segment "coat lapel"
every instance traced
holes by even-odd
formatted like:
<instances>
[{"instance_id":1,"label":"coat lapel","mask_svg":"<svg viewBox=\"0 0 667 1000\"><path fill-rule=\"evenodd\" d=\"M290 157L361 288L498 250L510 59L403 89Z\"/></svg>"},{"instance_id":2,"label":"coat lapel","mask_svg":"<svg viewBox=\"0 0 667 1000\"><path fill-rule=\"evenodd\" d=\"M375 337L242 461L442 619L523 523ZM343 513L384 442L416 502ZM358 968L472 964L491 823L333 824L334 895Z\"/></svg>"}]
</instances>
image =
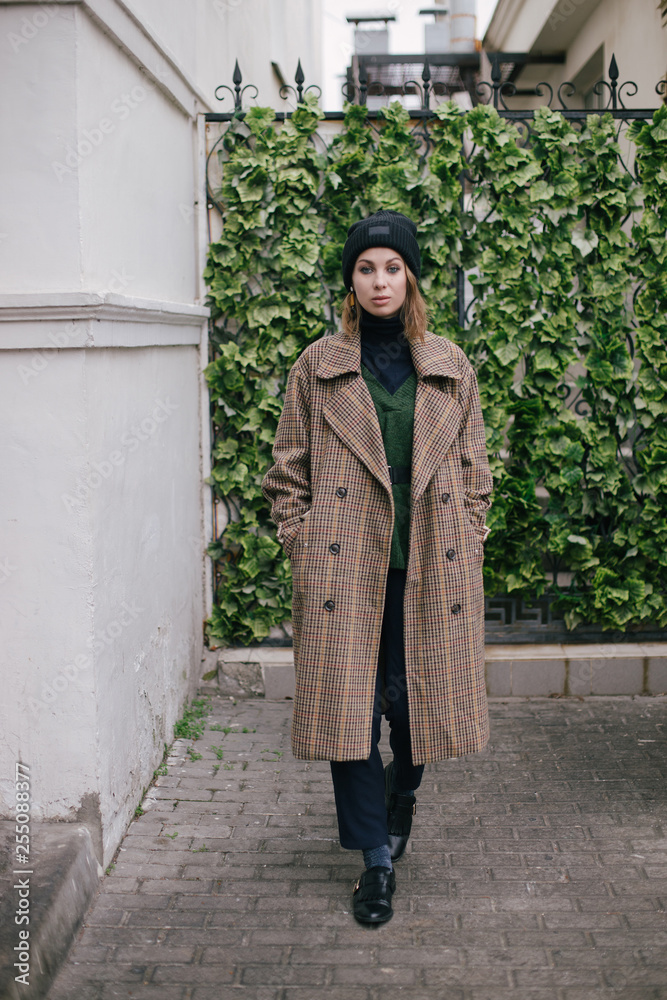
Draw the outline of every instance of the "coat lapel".
<instances>
[{"instance_id":1,"label":"coat lapel","mask_svg":"<svg viewBox=\"0 0 667 1000\"><path fill-rule=\"evenodd\" d=\"M415 411L412 467L412 478L411 501L413 508L425 490L433 475L444 459L460 429L462 414L460 405L452 395L439 389L436 385L420 380L417 387Z\"/></svg>"},{"instance_id":2,"label":"coat lapel","mask_svg":"<svg viewBox=\"0 0 667 1000\"><path fill-rule=\"evenodd\" d=\"M414 341L411 345L413 361L419 377L415 407L411 502L414 506L423 493L436 470L444 459L460 429L462 413L460 406L453 395L439 387L443 378L460 380L462 376L461 367L456 355L457 350L449 340L427 332L423 341Z\"/></svg>"},{"instance_id":3,"label":"coat lapel","mask_svg":"<svg viewBox=\"0 0 667 1000\"><path fill-rule=\"evenodd\" d=\"M323 417L341 441L368 469L391 494L391 488L384 446L374 404L361 373L359 338L347 338L339 334L331 338L317 370L318 377L329 380L352 372L357 376L349 381L323 405Z\"/></svg>"},{"instance_id":4,"label":"coat lapel","mask_svg":"<svg viewBox=\"0 0 667 1000\"><path fill-rule=\"evenodd\" d=\"M436 469L444 459L460 428L462 413L457 400L431 380L446 378L459 380L462 376L453 345L444 338L428 333L423 340L411 342L411 351L418 379L415 409L412 472L412 505L416 503L425 490ZM359 338L346 337L339 333L331 338L317 368L317 376L326 380L352 373L356 375L326 402L323 411L325 419L343 443L358 457L390 493L391 489L384 446L374 405L361 373Z\"/></svg>"},{"instance_id":5,"label":"coat lapel","mask_svg":"<svg viewBox=\"0 0 667 1000\"><path fill-rule=\"evenodd\" d=\"M371 473L391 493L391 488L384 446L375 407L363 377L359 375L347 384L326 403L323 409L324 418L344 445L361 460Z\"/></svg>"}]
</instances>

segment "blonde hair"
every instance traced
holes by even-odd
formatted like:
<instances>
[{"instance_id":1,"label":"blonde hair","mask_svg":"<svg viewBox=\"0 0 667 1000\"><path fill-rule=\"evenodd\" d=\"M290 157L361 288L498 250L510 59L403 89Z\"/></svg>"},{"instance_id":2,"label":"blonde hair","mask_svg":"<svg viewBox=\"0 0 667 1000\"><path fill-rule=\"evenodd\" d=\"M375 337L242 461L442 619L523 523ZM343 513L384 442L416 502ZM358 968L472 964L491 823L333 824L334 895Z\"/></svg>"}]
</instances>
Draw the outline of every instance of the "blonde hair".
<instances>
[{"instance_id":1,"label":"blonde hair","mask_svg":"<svg viewBox=\"0 0 667 1000\"><path fill-rule=\"evenodd\" d=\"M400 318L403 325L405 334L408 340L418 339L423 341L427 326L427 307L419 289L417 279L406 264L406 297L400 312ZM356 301L352 304L352 293L348 293L343 302L341 313L342 330L345 335L350 336L359 335L360 327L361 310Z\"/></svg>"}]
</instances>

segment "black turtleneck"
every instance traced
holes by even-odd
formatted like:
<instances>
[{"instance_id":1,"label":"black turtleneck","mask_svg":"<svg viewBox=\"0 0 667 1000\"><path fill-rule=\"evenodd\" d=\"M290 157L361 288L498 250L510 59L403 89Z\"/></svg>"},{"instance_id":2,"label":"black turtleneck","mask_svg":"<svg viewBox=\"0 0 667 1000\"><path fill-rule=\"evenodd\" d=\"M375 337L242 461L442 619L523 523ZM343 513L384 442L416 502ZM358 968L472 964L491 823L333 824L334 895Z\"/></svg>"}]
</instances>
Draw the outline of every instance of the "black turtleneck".
<instances>
[{"instance_id":1,"label":"black turtleneck","mask_svg":"<svg viewBox=\"0 0 667 1000\"><path fill-rule=\"evenodd\" d=\"M404 335L403 325L400 319L400 314L393 317L377 317L370 314L362 308L360 320L361 346L361 361L387 390L392 396L412 373L414 369L408 340Z\"/></svg>"}]
</instances>

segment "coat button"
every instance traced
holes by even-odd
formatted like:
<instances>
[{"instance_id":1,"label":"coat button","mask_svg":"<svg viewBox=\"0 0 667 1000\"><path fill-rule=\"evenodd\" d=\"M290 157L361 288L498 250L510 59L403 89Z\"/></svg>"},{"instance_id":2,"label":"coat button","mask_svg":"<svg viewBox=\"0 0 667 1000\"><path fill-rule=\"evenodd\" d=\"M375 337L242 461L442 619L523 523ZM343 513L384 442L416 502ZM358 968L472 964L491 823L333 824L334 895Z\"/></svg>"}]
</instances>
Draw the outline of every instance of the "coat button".
<instances>
[{"instance_id":1,"label":"coat button","mask_svg":"<svg viewBox=\"0 0 667 1000\"><path fill-rule=\"evenodd\" d=\"M342 487L338 487L336 491L336 495L340 498L344 498L347 494L347 490L346 488L341 486Z\"/></svg>"},{"instance_id":2,"label":"coat button","mask_svg":"<svg viewBox=\"0 0 667 1000\"><path fill-rule=\"evenodd\" d=\"M454 604L451 608L451 613L454 615L458 614L461 610L461 605L457 603L458 604Z\"/></svg>"},{"instance_id":3,"label":"coat button","mask_svg":"<svg viewBox=\"0 0 667 1000\"><path fill-rule=\"evenodd\" d=\"M331 553L335 555L339 554L340 550L340 545L337 543L332 543L329 547L330 554Z\"/></svg>"},{"instance_id":4,"label":"coat button","mask_svg":"<svg viewBox=\"0 0 667 1000\"><path fill-rule=\"evenodd\" d=\"M447 559L451 560L455 560L456 553L454 549L450 549L446 551L446 555Z\"/></svg>"},{"instance_id":5,"label":"coat button","mask_svg":"<svg viewBox=\"0 0 667 1000\"><path fill-rule=\"evenodd\" d=\"M441 500L443 503L447 503L450 499L450 494L445 492L441 496Z\"/></svg>"},{"instance_id":6,"label":"coat button","mask_svg":"<svg viewBox=\"0 0 667 1000\"><path fill-rule=\"evenodd\" d=\"M333 611L335 607L335 603L331 600L327 600L324 604L324 609L328 611Z\"/></svg>"}]
</instances>

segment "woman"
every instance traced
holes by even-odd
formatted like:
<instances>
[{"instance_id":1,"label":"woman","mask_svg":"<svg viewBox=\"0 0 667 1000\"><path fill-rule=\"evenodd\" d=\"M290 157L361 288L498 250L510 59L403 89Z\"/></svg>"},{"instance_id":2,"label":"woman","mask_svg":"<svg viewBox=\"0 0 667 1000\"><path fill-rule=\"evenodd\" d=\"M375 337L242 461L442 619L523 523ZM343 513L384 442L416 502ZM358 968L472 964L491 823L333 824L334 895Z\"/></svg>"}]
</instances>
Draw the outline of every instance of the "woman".
<instances>
[{"instance_id":1,"label":"woman","mask_svg":"<svg viewBox=\"0 0 667 1000\"><path fill-rule=\"evenodd\" d=\"M391 918L395 879L393 864L405 850L425 763L480 750L488 741L488 716L484 677L484 616L482 571L485 518L492 486L475 374L463 352L450 341L427 332L424 303L418 288L421 264L415 225L399 212L381 211L349 227L341 264L348 294L343 307L342 332L309 344L290 372L273 452L275 462L261 484L278 528L278 537L291 561L293 580L293 623L296 688L292 729L292 750L297 759L330 760L341 846L362 850L365 866L353 893L353 913L361 923L381 923ZM388 718L393 759L384 769L378 749L381 714Z\"/></svg>"}]
</instances>

